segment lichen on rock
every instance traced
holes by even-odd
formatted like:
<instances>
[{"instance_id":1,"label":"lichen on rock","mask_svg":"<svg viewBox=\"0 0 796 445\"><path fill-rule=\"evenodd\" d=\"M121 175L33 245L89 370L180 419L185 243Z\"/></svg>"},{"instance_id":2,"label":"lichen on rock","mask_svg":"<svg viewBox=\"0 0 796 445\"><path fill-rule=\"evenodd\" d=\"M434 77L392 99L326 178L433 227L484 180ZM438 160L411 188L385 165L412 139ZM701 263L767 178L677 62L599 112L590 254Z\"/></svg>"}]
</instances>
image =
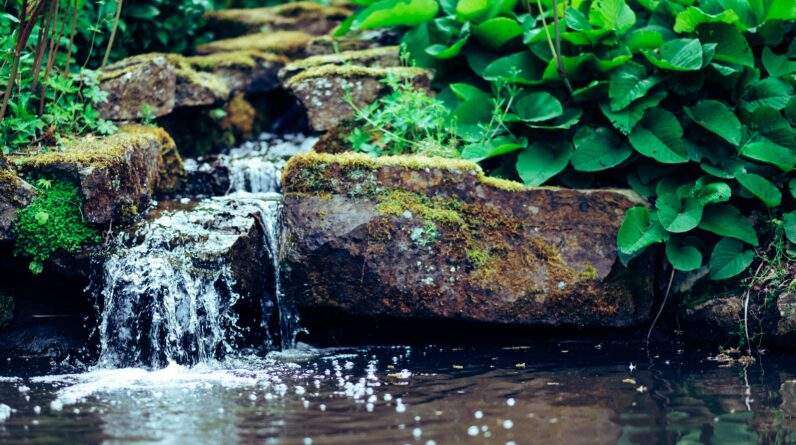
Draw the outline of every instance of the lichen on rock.
<instances>
[{"instance_id":1,"label":"lichen on rock","mask_svg":"<svg viewBox=\"0 0 796 445\"><path fill-rule=\"evenodd\" d=\"M649 258L638 259L630 271L619 264L614 240L625 209L644 202L628 191L527 188L520 184L486 178L478 165L467 161L404 156L374 158L350 153L336 155L313 153L293 157L283 174L285 242L282 254L290 283L302 283L288 293L307 311L338 310L357 317L361 315L421 319L454 319L537 326L622 327L635 325L647 319L653 300Z\"/></svg>"},{"instance_id":2,"label":"lichen on rock","mask_svg":"<svg viewBox=\"0 0 796 445\"><path fill-rule=\"evenodd\" d=\"M35 191L33 187L17 175L3 155L0 153L0 241L6 241L14 239L13 227L17 220L19 210L28 204L35 195Z\"/></svg>"},{"instance_id":3,"label":"lichen on rock","mask_svg":"<svg viewBox=\"0 0 796 445\"><path fill-rule=\"evenodd\" d=\"M360 50L341 51L337 53L311 56L291 63L285 66L280 72L280 78L287 79L301 72L314 67L326 65L357 65L371 67L393 67L400 66L401 63L399 54L400 50L398 46L386 46Z\"/></svg>"}]
</instances>

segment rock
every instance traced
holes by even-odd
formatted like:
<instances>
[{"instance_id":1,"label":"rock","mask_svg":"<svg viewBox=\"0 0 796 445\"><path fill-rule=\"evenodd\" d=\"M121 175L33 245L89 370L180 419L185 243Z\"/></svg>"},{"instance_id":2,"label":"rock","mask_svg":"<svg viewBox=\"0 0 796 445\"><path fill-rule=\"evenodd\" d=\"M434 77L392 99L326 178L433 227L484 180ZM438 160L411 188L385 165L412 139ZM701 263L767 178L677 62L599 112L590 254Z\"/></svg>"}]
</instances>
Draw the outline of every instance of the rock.
<instances>
[{"instance_id":1,"label":"rock","mask_svg":"<svg viewBox=\"0 0 796 445\"><path fill-rule=\"evenodd\" d=\"M299 100L306 110L311 128L316 131L325 131L334 127L344 120L354 116L354 110L346 99L349 99L358 109L367 105L390 90L383 81L387 76L393 76L411 81L417 88L429 89L430 73L422 69L410 67L368 67L353 65L339 65L329 64L309 68L291 77L285 85Z\"/></svg>"},{"instance_id":2,"label":"rock","mask_svg":"<svg viewBox=\"0 0 796 445\"><path fill-rule=\"evenodd\" d=\"M103 69L100 76L100 88L108 94L108 100L99 106L99 110L103 118L112 120L125 121L138 119L148 112L157 117L170 113L174 108L177 77L173 66L167 59L165 55L145 55L124 59Z\"/></svg>"},{"instance_id":3,"label":"rock","mask_svg":"<svg viewBox=\"0 0 796 445\"><path fill-rule=\"evenodd\" d=\"M224 198L187 203L163 202L143 221L119 236L113 242L103 268L101 282L104 307L98 329L100 337L106 340L102 347L100 363L117 366L162 366L172 360L182 364L191 364L214 358L222 358L225 353L243 347L263 347L266 343L261 327L267 320L264 297L273 294L269 286L273 278L270 253L262 223L266 203L255 200Z\"/></svg>"},{"instance_id":4,"label":"rock","mask_svg":"<svg viewBox=\"0 0 796 445\"><path fill-rule=\"evenodd\" d=\"M226 39L222 39L199 45L196 49L197 54L203 55L221 53L236 51L258 51L282 55L292 59L293 58L301 57L305 54L306 46L314 37L310 34L299 31L279 31L275 32L264 32Z\"/></svg>"},{"instance_id":5,"label":"rock","mask_svg":"<svg viewBox=\"0 0 796 445\"><path fill-rule=\"evenodd\" d=\"M346 51L362 50L386 46L394 46L399 44L401 40L402 34L392 29L383 29L379 30L370 30L355 36L337 37L333 37L328 35L315 37L307 43L305 51L307 56L322 55L328 55Z\"/></svg>"},{"instance_id":6,"label":"rock","mask_svg":"<svg viewBox=\"0 0 796 445\"><path fill-rule=\"evenodd\" d=\"M171 137L160 128L134 125L122 126L117 134L101 138L88 136L65 142L62 149L30 155L16 155L11 158L21 173L31 176L54 176L73 181L77 184L84 199L83 214L88 224L97 225L128 221L148 206L153 196L161 190L175 187L178 178L182 172L182 162L177 154Z\"/></svg>"},{"instance_id":7,"label":"rock","mask_svg":"<svg viewBox=\"0 0 796 445\"><path fill-rule=\"evenodd\" d=\"M100 78L100 88L108 94L108 100L99 107L104 119L127 121L140 119L148 114L155 118L169 114L176 108L212 105L228 98L231 91L225 80L211 72L198 71L193 68L190 59L178 55L153 53L135 56L124 59L103 69Z\"/></svg>"},{"instance_id":8,"label":"rock","mask_svg":"<svg viewBox=\"0 0 796 445\"><path fill-rule=\"evenodd\" d=\"M183 59L196 71L209 72L222 79L231 92L243 92L248 94L268 92L280 85L277 74L282 67L287 63L288 59L284 56L253 50L244 50L199 56L187 57Z\"/></svg>"},{"instance_id":9,"label":"rock","mask_svg":"<svg viewBox=\"0 0 796 445\"><path fill-rule=\"evenodd\" d=\"M17 219L17 211L28 204L35 195L35 189L29 184L20 178L8 163L8 162L0 153L0 241L9 241L14 239L13 227Z\"/></svg>"},{"instance_id":10,"label":"rock","mask_svg":"<svg viewBox=\"0 0 796 445\"><path fill-rule=\"evenodd\" d=\"M287 31L301 31L314 35L325 35L351 14L351 10L347 8L338 6L328 6L308 1L300 1L269 7L238 9L228 9L206 13L207 26L217 37L225 38L260 32Z\"/></svg>"},{"instance_id":11,"label":"rock","mask_svg":"<svg viewBox=\"0 0 796 445\"><path fill-rule=\"evenodd\" d=\"M357 65L371 67L396 67L401 65L400 56L400 48L397 46L390 46L386 47L380 47L362 50L344 51L332 54L311 56L288 64L279 72L279 77L284 81L297 74L311 68L326 65Z\"/></svg>"},{"instance_id":12,"label":"rock","mask_svg":"<svg viewBox=\"0 0 796 445\"><path fill-rule=\"evenodd\" d=\"M721 297L712 298L690 307L686 307L682 318L685 326L685 332L699 342L718 343L734 343L740 339L738 334L742 332L744 303L743 298L729 295Z\"/></svg>"},{"instance_id":13,"label":"rock","mask_svg":"<svg viewBox=\"0 0 796 445\"><path fill-rule=\"evenodd\" d=\"M336 155L313 153L292 157L283 176L284 193L282 259L286 297L302 311L332 317L335 311L354 317L394 317L402 319L463 320L527 326L620 328L637 325L648 319L653 301L652 260L648 257L638 258L629 271L618 263L615 237L626 209L644 202L635 193L622 190L578 190L547 188L526 188L518 183L485 177L477 164L465 161L405 156L376 158L350 153Z\"/></svg>"}]
</instances>

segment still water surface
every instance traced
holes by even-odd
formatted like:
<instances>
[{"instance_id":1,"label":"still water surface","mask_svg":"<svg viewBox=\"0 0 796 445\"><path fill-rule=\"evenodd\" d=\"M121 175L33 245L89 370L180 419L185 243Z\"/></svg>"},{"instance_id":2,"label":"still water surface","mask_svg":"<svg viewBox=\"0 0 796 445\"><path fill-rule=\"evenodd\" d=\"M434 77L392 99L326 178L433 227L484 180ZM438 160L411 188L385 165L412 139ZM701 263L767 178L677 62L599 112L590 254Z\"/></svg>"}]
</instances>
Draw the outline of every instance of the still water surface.
<instances>
[{"instance_id":1,"label":"still water surface","mask_svg":"<svg viewBox=\"0 0 796 445\"><path fill-rule=\"evenodd\" d=\"M747 366L710 361L708 352L662 351L648 355L640 346L614 342L549 341L525 346L497 347L401 346L316 349L237 358L188 368L175 365L154 372L140 369L101 370L62 364L43 364L31 359L4 359L0 389L0 417L8 416L0 425L0 443L195 443L366 444L552 444L592 444L789 443L795 441L796 387L796 360L766 356Z\"/></svg>"}]
</instances>

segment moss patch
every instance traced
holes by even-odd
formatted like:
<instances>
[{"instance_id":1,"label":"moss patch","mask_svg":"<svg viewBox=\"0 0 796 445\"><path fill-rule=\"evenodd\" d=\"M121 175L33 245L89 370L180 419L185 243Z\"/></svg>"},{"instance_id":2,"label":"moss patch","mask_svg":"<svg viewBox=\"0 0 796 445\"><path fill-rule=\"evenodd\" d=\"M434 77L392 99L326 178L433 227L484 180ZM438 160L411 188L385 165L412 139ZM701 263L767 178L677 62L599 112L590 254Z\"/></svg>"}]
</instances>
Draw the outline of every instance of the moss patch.
<instances>
[{"instance_id":1,"label":"moss patch","mask_svg":"<svg viewBox=\"0 0 796 445\"><path fill-rule=\"evenodd\" d=\"M255 50L285 55L294 55L303 51L308 42L312 40L313 36L299 31L280 31L278 32L268 32L252 34L234 38L219 40L202 45L197 48L197 52L204 54L233 51L246 50Z\"/></svg>"},{"instance_id":2,"label":"moss patch","mask_svg":"<svg viewBox=\"0 0 796 445\"><path fill-rule=\"evenodd\" d=\"M381 214L396 216L401 216L408 211L413 215L421 217L422 219L436 223L460 226L465 224L464 220L457 210L464 204L460 200L453 198L431 198L414 193L401 190L392 190L378 197L378 202L377 209Z\"/></svg>"},{"instance_id":3,"label":"moss patch","mask_svg":"<svg viewBox=\"0 0 796 445\"><path fill-rule=\"evenodd\" d=\"M53 148L49 151L31 155L12 156L12 160L17 166L27 169L38 169L60 164L73 164L85 167L108 167L119 161L128 151L145 144L150 143L154 140L161 144L171 140L170 136L162 128L138 125L127 125L120 128L118 133L110 136L99 138L90 136L64 141L60 147Z\"/></svg>"},{"instance_id":4,"label":"moss patch","mask_svg":"<svg viewBox=\"0 0 796 445\"><path fill-rule=\"evenodd\" d=\"M73 253L86 244L99 242L100 238L99 232L84 223L81 212L82 200L77 186L67 181L39 179L36 183L37 195L30 204L19 211L16 229L16 245L15 252L31 259L29 267L35 275L43 271L43 264L51 255L60 250Z\"/></svg>"},{"instance_id":5,"label":"moss patch","mask_svg":"<svg viewBox=\"0 0 796 445\"><path fill-rule=\"evenodd\" d=\"M210 71L222 68L254 68L261 63L287 63L288 59L281 55L255 50L243 50L197 56L185 57L184 59L192 68L202 71Z\"/></svg>"},{"instance_id":6,"label":"moss patch","mask_svg":"<svg viewBox=\"0 0 796 445\"><path fill-rule=\"evenodd\" d=\"M329 64L325 65L312 67L297 74L288 80L286 84L289 87L294 87L303 81L310 79L333 77L344 78L348 79L353 78L364 77L380 79L390 76L394 76L400 78L413 78L422 76L426 76L430 77L430 73L424 69L413 67L368 67L356 65L340 65Z\"/></svg>"},{"instance_id":7,"label":"moss patch","mask_svg":"<svg viewBox=\"0 0 796 445\"><path fill-rule=\"evenodd\" d=\"M327 65L361 64L361 63L387 57L393 57L398 61L399 53L399 46L387 46L361 50L354 50L344 51L333 54L312 56L289 64L285 68L286 71L304 70L315 67Z\"/></svg>"}]
</instances>

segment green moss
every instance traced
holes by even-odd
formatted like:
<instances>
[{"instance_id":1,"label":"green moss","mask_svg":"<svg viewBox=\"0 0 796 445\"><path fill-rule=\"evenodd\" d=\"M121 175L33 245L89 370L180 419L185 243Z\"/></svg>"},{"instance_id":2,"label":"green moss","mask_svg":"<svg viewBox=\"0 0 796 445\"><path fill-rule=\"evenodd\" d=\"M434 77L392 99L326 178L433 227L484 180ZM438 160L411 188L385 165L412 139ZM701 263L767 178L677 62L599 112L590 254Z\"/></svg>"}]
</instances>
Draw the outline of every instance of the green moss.
<instances>
[{"instance_id":1,"label":"green moss","mask_svg":"<svg viewBox=\"0 0 796 445\"><path fill-rule=\"evenodd\" d=\"M267 32L252 34L234 38L219 40L202 45L197 48L197 52L201 54L206 54L222 52L245 50L256 50L278 54L291 55L302 52L307 44L314 37L306 33L298 31L280 31L276 32Z\"/></svg>"},{"instance_id":2,"label":"green moss","mask_svg":"<svg viewBox=\"0 0 796 445\"><path fill-rule=\"evenodd\" d=\"M255 50L242 50L236 51L196 56L186 57L183 59L195 69L202 71L209 71L221 68L254 68L260 63L286 63L288 59L284 56Z\"/></svg>"},{"instance_id":3,"label":"green moss","mask_svg":"<svg viewBox=\"0 0 796 445\"><path fill-rule=\"evenodd\" d=\"M461 201L454 198L431 198L415 193L409 192L402 190L392 190L378 197L378 201L377 210L382 214L396 216L401 216L408 211L414 215L420 217L425 220L437 223L461 226L465 225L465 221L457 210L461 205Z\"/></svg>"},{"instance_id":4,"label":"green moss","mask_svg":"<svg viewBox=\"0 0 796 445\"><path fill-rule=\"evenodd\" d=\"M385 78L389 76L393 76L400 79L411 79L416 77L425 76L431 77L429 71L421 68L411 67L370 67L355 65L342 65L329 64L325 65L311 67L295 75L286 82L287 87L294 87L301 82L311 79L331 77L354 78L361 77L380 78Z\"/></svg>"},{"instance_id":5,"label":"green moss","mask_svg":"<svg viewBox=\"0 0 796 445\"><path fill-rule=\"evenodd\" d=\"M385 47L379 47L362 50L355 50L343 51L338 53L312 56L289 64L285 68L286 71L303 70L318 66L327 65L361 64L364 62L376 60L383 58L394 58L397 66L399 63L399 46L387 46Z\"/></svg>"},{"instance_id":6,"label":"green moss","mask_svg":"<svg viewBox=\"0 0 796 445\"><path fill-rule=\"evenodd\" d=\"M49 151L30 155L11 156L11 160L19 167L26 169L37 169L59 164L72 164L89 167L109 167L120 160L130 150L155 140L163 145L165 141L171 141L170 136L161 128L137 125L128 125L120 128L118 133L107 137L99 138L90 136L63 141L60 147Z\"/></svg>"},{"instance_id":7,"label":"green moss","mask_svg":"<svg viewBox=\"0 0 796 445\"><path fill-rule=\"evenodd\" d=\"M467 250L466 252L468 260L470 261L475 268L481 268L487 265L490 261L492 259L490 254L486 250L476 247L474 247Z\"/></svg>"},{"instance_id":8,"label":"green moss","mask_svg":"<svg viewBox=\"0 0 796 445\"><path fill-rule=\"evenodd\" d=\"M73 184L64 181L39 179L36 184L38 194L29 205L19 211L16 227L16 253L31 258L30 269L35 275L43 270L43 263L57 251L76 252L84 245L97 242L101 239L98 232L83 222L81 210L82 200L77 187Z\"/></svg>"}]
</instances>

